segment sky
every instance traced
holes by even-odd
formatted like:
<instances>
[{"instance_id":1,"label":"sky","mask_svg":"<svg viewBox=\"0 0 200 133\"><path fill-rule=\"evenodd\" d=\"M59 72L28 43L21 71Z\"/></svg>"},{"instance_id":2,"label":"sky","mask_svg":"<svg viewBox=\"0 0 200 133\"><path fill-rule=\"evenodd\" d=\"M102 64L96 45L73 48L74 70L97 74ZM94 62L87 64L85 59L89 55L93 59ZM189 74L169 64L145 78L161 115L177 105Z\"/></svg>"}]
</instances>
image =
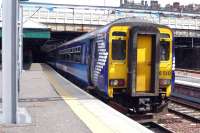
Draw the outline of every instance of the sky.
<instances>
[{"instance_id":1,"label":"sky","mask_svg":"<svg viewBox=\"0 0 200 133\"><path fill-rule=\"evenodd\" d=\"M63 4L71 4L86 5L102 6L104 5L104 4L108 6L118 6L120 0L30 0L28 1L35 2L41 2L48 3ZM171 5L174 2L179 2L184 5L192 3L193 4L200 4L200 0L158 0L161 5L162 6L163 6L170 3ZM134 0L134 2L139 3L140 3L141 0ZM152 0L146 0L149 2ZM3 0L0 0L0 4L1 2Z\"/></svg>"}]
</instances>

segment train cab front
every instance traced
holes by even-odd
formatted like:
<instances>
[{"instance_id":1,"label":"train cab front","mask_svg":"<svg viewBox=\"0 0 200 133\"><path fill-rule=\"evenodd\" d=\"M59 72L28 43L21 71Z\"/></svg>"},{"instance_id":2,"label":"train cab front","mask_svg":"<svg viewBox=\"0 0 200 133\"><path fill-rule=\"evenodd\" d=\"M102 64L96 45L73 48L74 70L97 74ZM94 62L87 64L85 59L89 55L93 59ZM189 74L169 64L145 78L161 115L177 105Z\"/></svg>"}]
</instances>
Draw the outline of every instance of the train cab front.
<instances>
[{"instance_id":1,"label":"train cab front","mask_svg":"<svg viewBox=\"0 0 200 133\"><path fill-rule=\"evenodd\" d=\"M110 53L109 64L109 91L110 89L112 94L113 98L131 110L136 113L151 112L155 111L162 103L162 99L159 94L159 66L160 58L159 54L160 48L159 46L160 42L160 34L156 26L149 24L143 24L131 26L123 29L116 26L111 28L110 33L110 37L109 42L111 47L109 53Z\"/></svg>"},{"instance_id":2,"label":"train cab front","mask_svg":"<svg viewBox=\"0 0 200 133\"><path fill-rule=\"evenodd\" d=\"M173 78L172 73L173 59L172 57L174 53L173 54L172 46L173 48L172 41L172 31L168 28L164 27L160 27L159 29L160 33L160 65L159 76L159 80L160 92L163 97L167 99L170 96L172 88L172 83L174 79Z\"/></svg>"}]
</instances>

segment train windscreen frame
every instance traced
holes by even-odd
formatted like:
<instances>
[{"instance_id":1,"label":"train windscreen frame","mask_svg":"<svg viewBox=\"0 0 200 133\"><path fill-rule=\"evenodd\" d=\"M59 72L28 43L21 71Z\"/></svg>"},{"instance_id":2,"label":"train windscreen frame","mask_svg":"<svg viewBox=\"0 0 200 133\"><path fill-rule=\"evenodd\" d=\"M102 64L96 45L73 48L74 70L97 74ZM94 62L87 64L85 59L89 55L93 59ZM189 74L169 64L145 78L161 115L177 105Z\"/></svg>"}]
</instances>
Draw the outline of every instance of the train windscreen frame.
<instances>
[{"instance_id":1,"label":"train windscreen frame","mask_svg":"<svg viewBox=\"0 0 200 133\"><path fill-rule=\"evenodd\" d=\"M126 40L112 40L112 59L115 60L125 60L126 56Z\"/></svg>"}]
</instances>

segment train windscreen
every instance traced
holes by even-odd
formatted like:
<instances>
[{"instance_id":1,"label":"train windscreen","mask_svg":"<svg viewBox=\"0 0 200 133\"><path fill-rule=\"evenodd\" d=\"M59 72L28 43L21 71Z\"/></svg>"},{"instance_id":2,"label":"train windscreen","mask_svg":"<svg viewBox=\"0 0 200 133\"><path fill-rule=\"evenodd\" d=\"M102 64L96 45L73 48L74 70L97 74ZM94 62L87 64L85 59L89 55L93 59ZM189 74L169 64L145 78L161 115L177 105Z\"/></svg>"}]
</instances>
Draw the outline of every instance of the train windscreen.
<instances>
[{"instance_id":1,"label":"train windscreen","mask_svg":"<svg viewBox=\"0 0 200 133\"><path fill-rule=\"evenodd\" d=\"M112 40L112 59L115 60L124 60L126 57L126 40Z\"/></svg>"},{"instance_id":2,"label":"train windscreen","mask_svg":"<svg viewBox=\"0 0 200 133\"><path fill-rule=\"evenodd\" d=\"M169 60L169 54L170 46L169 42L161 41L160 44L160 59L161 61L165 61Z\"/></svg>"}]
</instances>

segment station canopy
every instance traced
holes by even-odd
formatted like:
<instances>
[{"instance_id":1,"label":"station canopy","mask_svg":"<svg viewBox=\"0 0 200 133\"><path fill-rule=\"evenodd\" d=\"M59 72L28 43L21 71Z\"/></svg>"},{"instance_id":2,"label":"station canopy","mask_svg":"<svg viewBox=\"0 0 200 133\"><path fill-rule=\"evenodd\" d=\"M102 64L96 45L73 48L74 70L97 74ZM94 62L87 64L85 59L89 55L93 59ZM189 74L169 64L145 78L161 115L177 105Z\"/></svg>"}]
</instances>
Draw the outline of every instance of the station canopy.
<instances>
[{"instance_id":1,"label":"station canopy","mask_svg":"<svg viewBox=\"0 0 200 133\"><path fill-rule=\"evenodd\" d=\"M25 21L23 25L23 37L29 39L27 38L32 39L50 39L50 29L48 29L48 27L46 25L39 23L29 20L30 21ZM2 22L0 22L0 37L2 37Z\"/></svg>"}]
</instances>

